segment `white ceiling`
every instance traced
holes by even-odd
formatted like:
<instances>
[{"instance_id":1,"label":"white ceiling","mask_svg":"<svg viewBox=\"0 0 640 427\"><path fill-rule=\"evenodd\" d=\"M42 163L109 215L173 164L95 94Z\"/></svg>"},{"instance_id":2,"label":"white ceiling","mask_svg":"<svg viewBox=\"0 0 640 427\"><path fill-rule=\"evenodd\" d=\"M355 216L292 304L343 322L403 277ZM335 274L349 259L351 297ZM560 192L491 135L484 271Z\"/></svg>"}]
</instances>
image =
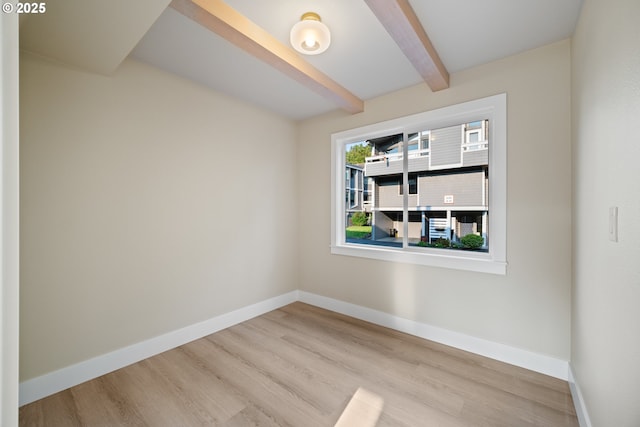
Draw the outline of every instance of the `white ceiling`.
<instances>
[{"instance_id":1,"label":"white ceiling","mask_svg":"<svg viewBox=\"0 0 640 427\"><path fill-rule=\"evenodd\" d=\"M292 119L302 119L336 109L334 104L264 63L248 54L168 6L158 17L158 6L163 7L169 0L145 0L154 4L146 14L139 8L137 29L127 13L130 8L125 5L113 6L110 14L105 12L105 4L116 5L117 1L83 0L83 13L48 13L40 16L36 22L51 21L47 25L54 28L44 32L45 25L34 24L31 17L21 25L21 48L65 62L71 51L76 52L73 65L82 66L81 55L87 56L85 69L96 71L95 61L111 52L111 64L103 64L97 71L107 74L122 61L122 50L130 51L132 57L232 96L251 102ZM321 55L304 57L314 66L363 100L423 82L420 76L394 42L363 0L225 0L228 4L266 30L283 43L288 44L289 30L305 11L316 11L332 32L332 45ZM409 0L448 71L452 73L570 37L577 21L583 0ZM110 39L103 34L111 32L112 49L100 45L91 50L92 32L100 34L100 40ZM47 4L49 9L59 7L77 11L78 0L58 0ZM57 41L60 28L73 29L79 20L84 21L82 27L66 38ZM121 36L124 21L127 25L127 39L120 44L116 42ZM137 34L142 37L136 45L131 38Z\"/></svg>"},{"instance_id":2,"label":"white ceiling","mask_svg":"<svg viewBox=\"0 0 640 427\"><path fill-rule=\"evenodd\" d=\"M34 53L52 58L60 62L97 73L112 74L127 56L167 6L170 0L120 0L98 1L57 0L46 4L46 12L42 14L25 14L20 16L20 48Z\"/></svg>"}]
</instances>

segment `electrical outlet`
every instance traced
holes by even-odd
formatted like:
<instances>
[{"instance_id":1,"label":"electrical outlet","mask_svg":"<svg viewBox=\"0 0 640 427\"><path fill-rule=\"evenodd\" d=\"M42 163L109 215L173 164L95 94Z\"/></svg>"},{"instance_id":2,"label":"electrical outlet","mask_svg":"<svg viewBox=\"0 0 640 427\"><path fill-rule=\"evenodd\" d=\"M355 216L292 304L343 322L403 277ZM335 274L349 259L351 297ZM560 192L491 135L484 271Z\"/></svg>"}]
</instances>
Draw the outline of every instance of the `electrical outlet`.
<instances>
[{"instance_id":1,"label":"electrical outlet","mask_svg":"<svg viewBox=\"0 0 640 427\"><path fill-rule=\"evenodd\" d=\"M618 207L609 207L609 240L614 242L618 242Z\"/></svg>"}]
</instances>

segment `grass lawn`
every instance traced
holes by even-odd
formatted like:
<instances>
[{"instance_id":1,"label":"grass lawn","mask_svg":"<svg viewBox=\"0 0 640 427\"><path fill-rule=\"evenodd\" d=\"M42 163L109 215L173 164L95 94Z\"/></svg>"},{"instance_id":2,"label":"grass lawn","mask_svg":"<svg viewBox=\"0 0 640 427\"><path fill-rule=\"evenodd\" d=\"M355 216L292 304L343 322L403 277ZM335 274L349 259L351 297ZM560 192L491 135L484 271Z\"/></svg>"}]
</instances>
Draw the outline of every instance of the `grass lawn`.
<instances>
[{"instance_id":1,"label":"grass lawn","mask_svg":"<svg viewBox=\"0 0 640 427\"><path fill-rule=\"evenodd\" d=\"M346 238L366 238L370 236L372 228L371 226L350 226L346 228Z\"/></svg>"}]
</instances>

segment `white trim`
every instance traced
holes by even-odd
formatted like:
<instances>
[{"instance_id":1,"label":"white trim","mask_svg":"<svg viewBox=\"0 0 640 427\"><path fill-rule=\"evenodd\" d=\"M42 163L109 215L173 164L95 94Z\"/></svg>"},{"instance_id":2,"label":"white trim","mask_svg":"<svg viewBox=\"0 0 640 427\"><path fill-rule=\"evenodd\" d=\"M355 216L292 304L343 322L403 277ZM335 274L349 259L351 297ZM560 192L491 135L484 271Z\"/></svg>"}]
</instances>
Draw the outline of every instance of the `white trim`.
<instances>
[{"instance_id":1,"label":"white trim","mask_svg":"<svg viewBox=\"0 0 640 427\"><path fill-rule=\"evenodd\" d=\"M567 381L568 377L568 361L563 360L502 344L467 335L453 331L410 320L372 309L299 290L299 301L343 314L412 335L433 341L527 369Z\"/></svg>"},{"instance_id":2,"label":"white trim","mask_svg":"<svg viewBox=\"0 0 640 427\"><path fill-rule=\"evenodd\" d=\"M466 131L465 133L466 128L466 124L462 124L464 125L461 125L461 140L460 159L460 165L463 165L464 161L464 151L462 148L464 144L466 141Z\"/></svg>"},{"instance_id":3,"label":"white trim","mask_svg":"<svg viewBox=\"0 0 640 427\"><path fill-rule=\"evenodd\" d=\"M19 336L19 40L19 16L15 13L2 13L0 20L0 181L0 339L0 426L18 426ZM16 2L12 0L10 3L15 6Z\"/></svg>"},{"instance_id":4,"label":"white trim","mask_svg":"<svg viewBox=\"0 0 640 427\"><path fill-rule=\"evenodd\" d=\"M456 212L471 211L479 211L484 212L488 211L487 206L480 205L472 206L456 206L454 201L454 204L444 205L439 206L435 205L423 206L417 206L414 208L409 210L409 212L416 212L414 211L423 212L445 211L449 209ZM386 210L388 209L382 208L379 210Z\"/></svg>"},{"instance_id":5,"label":"white trim","mask_svg":"<svg viewBox=\"0 0 640 427\"><path fill-rule=\"evenodd\" d=\"M459 168L463 167L463 162L459 162L461 163L441 164L443 165L430 166L430 167L429 171L433 171L442 170L446 169Z\"/></svg>"},{"instance_id":6,"label":"white trim","mask_svg":"<svg viewBox=\"0 0 640 427\"><path fill-rule=\"evenodd\" d=\"M505 275L507 268L506 249L507 195L507 97L505 93L438 109L332 134L331 157L331 254L344 255L382 260ZM488 252L479 257L468 251L435 252L425 249L416 251L404 244L402 248L348 243L345 236L344 180L336 178L343 175L344 163L344 147L348 144L387 135L404 134L406 139L406 134L417 129L446 127L485 119L489 119L493 125L489 126L491 148L488 153L491 172L489 183L489 229L491 242ZM405 177L407 169L407 148L405 142L403 150L405 165L402 172ZM408 190L403 202L409 197ZM404 184L408 185L406 178Z\"/></svg>"},{"instance_id":7,"label":"white trim","mask_svg":"<svg viewBox=\"0 0 640 427\"><path fill-rule=\"evenodd\" d=\"M577 416L579 423L580 427L593 427L589 417L584 399L579 386L576 380L571 364L569 364L568 371L568 381Z\"/></svg>"},{"instance_id":8,"label":"white trim","mask_svg":"<svg viewBox=\"0 0 640 427\"><path fill-rule=\"evenodd\" d=\"M402 332L460 349L564 380L568 378L568 362L544 355L463 334L453 331L406 319L379 311L300 290L296 290L216 317L88 360L61 369L20 383L19 406L24 405L108 373L232 326L294 302L299 301L383 326ZM581 427L592 427L581 422ZM579 399L574 396L574 402L583 400Z\"/></svg>"},{"instance_id":9,"label":"white trim","mask_svg":"<svg viewBox=\"0 0 640 427\"><path fill-rule=\"evenodd\" d=\"M507 263L499 262L492 260L489 254L482 252L475 252L449 249L443 250L428 248L417 248L409 247L402 251L388 247L358 244L354 244L347 246L337 246L331 247L331 254L367 258L384 261L414 264L436 267L459 269L491 274L506 275Z\"/></svg>"},{"instance_id":10,"label":"white trim","mask_svg":"<svg viewBox=\"0 0 640 427\"><path fill-rule=\"evenodd\" d=\"M21 406L116 370L171 349L237 324L299 300L297 290L256 303L190 326L158 336L64 368L20 383L19 404Z\"/></svg>"}]
</instances>

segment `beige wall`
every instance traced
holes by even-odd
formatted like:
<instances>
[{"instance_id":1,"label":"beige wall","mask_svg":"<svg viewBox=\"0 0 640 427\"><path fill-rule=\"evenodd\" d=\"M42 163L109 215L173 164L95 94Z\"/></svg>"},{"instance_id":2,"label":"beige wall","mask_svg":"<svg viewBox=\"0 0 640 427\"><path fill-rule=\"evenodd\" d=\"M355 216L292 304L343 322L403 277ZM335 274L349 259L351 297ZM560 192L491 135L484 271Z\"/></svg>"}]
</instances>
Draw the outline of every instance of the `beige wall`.
<instances>
[{"instance_id":1,"label":"beige wall","mask_svg":"<svg viewBox=\"0 0 640 427\"><path fill-rule=\"evenodd\" d=\"M640 139L638 132L640 112L640 3L636 0L622 0L614 2L586 0L572 44L572 84L574 191L574 262L572 351L571 364L587 405L588 412L594 427L634 427L640 425L640 312L640 176L638 164L640 157ZM619 241L615 243L608 240L608 210L612 205L619 207Z\"/></svg>"},{"instance_id":2,"label":"beige wall","mask_svg":"<svg viewBox=\"0 0 640 427\"><path fill-rule=\"evenodd\" d=\"M21 381L58 369L295 289L297 285L296 240L296 124L135 61L126 60L111 78L65 68L25 54L21 58L21 148L21 312L20 325Z\"/></svg>"},{"instance_id":3,"label":"beige wall","mask_svg":"<svg viewBox=\"0 0 640 427\"><path fill-rule=\"evenodd\" d=\"M301 288L307 291L372 308L406 318L566 360L570 357L571 217L570 66L570 42L565 41L452 75L450 89L433 93L423 84L366 102L365 113L351 116L341 113L333 113L303 122L299 129L299 235ZM503 92L508 94L508 189L507 236L508 274L504 276L383 262L330 254L330 135L335 132Z\"/></svg>"}]
</instances>

